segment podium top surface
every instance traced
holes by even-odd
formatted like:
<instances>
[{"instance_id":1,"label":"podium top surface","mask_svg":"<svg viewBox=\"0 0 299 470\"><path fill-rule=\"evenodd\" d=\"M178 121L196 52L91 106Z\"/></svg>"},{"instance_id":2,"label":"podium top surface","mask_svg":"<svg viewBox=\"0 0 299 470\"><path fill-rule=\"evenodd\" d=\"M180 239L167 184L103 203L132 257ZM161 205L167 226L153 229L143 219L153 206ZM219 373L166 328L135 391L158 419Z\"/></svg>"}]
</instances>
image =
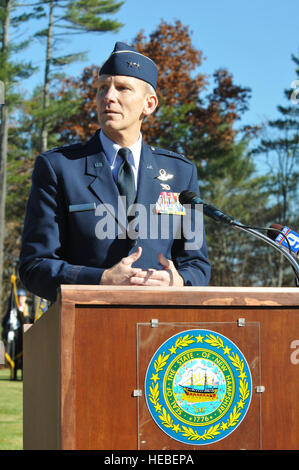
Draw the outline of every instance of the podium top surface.
<instances>
[{"instance_id":1,"label":"podium top surface","mask_svg":"<svg viewBox=\"0 0 299 470\"><path fill-rule=\"evenodd\" d=\"M295 287L280 288L264 287L185 287L178 288L166 287L114 286L79 285L62 285L60 289L61 300L65 303L92 305L155 305L222 306L226 305L243 306L299 306L299 289Z\"/></svg>"}]
</instances>

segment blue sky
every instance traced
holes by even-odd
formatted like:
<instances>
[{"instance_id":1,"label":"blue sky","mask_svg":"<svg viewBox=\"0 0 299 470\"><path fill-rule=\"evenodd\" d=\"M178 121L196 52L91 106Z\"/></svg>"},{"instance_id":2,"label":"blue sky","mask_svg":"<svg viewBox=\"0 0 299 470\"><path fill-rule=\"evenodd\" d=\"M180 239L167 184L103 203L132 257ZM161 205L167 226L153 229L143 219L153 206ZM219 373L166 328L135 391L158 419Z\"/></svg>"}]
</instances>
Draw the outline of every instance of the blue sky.
<instances>
[{"instance_id":1,"label":"blue sky","mask_svg":"<svg viewBox=\"0 0 299 470\"><path fill-rule=\"evenodd\" d=\"M298 0L251 0L246 2L241 0L184 0L152 0L148 2L140 0L127 0L115 17L125 25L117 34L110 33L72 37L70 45L63 43L63 53L86 50L88 54L88 62L79 62L65 70L70 76L79 73L86 65L102 63L112 50L116 41L130 42L142 28L147 37L158 26L162 19L169 23L178 19L185 25L189 25L192 32L193 46L202 51L205 59L200 71L210 75L221 66L227 68L234 78L235 84L252 88L252 97L250 101L250 109L244 116L244 120L250 124L258 124L265 119L277 117L276 105L285 103L283 93L284 89L290 88L292 81L296 79L295 66L291 59L291 54L299 55L298 19L299 7ZM42 80L44 48L39 44L31 47L31 55L40 66L40 72L31 80L31 84Z\"/></svg>"}]
</instances>

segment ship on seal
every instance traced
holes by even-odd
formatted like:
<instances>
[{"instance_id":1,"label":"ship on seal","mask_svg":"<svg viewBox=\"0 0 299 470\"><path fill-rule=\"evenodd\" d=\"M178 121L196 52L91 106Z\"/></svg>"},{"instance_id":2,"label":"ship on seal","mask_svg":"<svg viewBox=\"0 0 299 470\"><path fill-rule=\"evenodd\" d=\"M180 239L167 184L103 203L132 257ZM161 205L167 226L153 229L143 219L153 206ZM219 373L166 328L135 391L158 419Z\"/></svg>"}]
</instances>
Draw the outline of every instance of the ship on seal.
<instances>
[{"instance_id":1,"label":"ship on seal","mask_svg":"<svg viewBox=\"0 0 299 470\"><path fill-rule=\"evenodd\" d=\"M190 385L183 384L179 384L180 387L182 387L188 399L190 397L194 401L200 401L198 402L207 401L215 401L218 399L217 396L218 388L217 384L214 384L214 379L212 379L212 385L208 385L207 373L205 370L204 385L194 385L194 375L192 370L191 372L191 381Z\"/></svg>"}]
</instances>

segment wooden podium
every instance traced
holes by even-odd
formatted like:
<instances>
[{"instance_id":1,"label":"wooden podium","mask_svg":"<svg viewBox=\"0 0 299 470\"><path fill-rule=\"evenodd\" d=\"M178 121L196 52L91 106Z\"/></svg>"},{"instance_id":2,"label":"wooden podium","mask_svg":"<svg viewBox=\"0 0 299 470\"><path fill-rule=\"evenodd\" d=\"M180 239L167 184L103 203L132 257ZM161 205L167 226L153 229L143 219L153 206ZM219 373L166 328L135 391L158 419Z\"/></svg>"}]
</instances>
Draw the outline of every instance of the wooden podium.
<instances>
[{"instance_id":1,"label":"wooden podium","mask_svg":"<svg viewBox=\"0 0 299 470\"><path fill-rule=\"evenodd\" d=\"M299 449L299 288L224 288L213 287L157 288L62 285L59 299L38 321L24 332L24 449L143 450L178 449L182 450L247 449ZM212 444L207 440L200 445L191 442L186 444L170 437L154 421L146 403L144 381L148 365L156 351L170 336L195 328L208 330L227 337L238 346L248 361L252 377L252 399L246 415L238 427L226 437Z\"/></svg>"}]
</instances>

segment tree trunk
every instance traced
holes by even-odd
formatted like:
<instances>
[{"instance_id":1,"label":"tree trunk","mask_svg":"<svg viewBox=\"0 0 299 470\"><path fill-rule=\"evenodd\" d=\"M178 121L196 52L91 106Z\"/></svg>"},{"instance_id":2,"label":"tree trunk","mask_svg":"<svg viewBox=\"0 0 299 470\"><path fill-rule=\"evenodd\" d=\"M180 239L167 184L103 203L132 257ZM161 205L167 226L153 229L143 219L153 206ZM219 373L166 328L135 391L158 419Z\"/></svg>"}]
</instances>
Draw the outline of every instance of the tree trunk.
<instances>
[{"instance_id":1,"label":"tree trunk","mask_svg":"<svg viewBox=\"0 0 299 470\"><path fill-rule=\"evenodd\" d=\"M53 26L53 1L50 1L49 6L49 19L48 28L47 45L46 54L45 73L44 78L43 101L43 110L45 113L49 106L50 99L49 95L50 81L50 65L52 50ZM46 114L43 117L41 131L41 152L46 152L48 145L48 126Z\"/></svg>"},{"instance_id":2,"label":"tree trunk","mask_svg":"<svg viewBox=\"0 0 299 470\"><path fill-rule=\"evenodd\" d=\"M3 274L4 254L5 224L5 212L6 190L6 175L7 159L8 137L8 105L5 98L7 85L6 81L4 80L4 101L1 107L0 143L0 216L0 294L2 299ZM3 24L3 34L2 51L5 63L7 62L8 46L8 36L10 20L11 4L11 0L7 0L5 4L5 18ZM0 308L1 310L1 303Z\"/></svg>"}]
</instances>

